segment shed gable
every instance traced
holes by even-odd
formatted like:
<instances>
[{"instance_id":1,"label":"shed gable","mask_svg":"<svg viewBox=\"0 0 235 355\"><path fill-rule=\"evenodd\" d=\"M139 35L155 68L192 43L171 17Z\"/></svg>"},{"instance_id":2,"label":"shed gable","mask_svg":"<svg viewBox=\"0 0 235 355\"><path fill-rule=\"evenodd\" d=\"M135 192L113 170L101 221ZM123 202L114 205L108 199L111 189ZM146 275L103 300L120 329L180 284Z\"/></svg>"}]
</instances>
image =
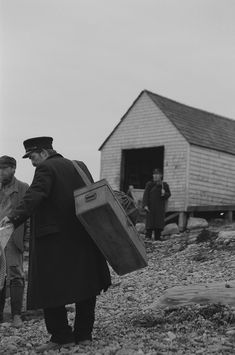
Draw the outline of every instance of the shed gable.
<instances>
[{"instance_id":1,"label":"shed gable","mask_svg":"<svg viewBox=\"0 0 235 355\"><path fill-rule=\"evenodd\" d=\"M101 156L101 178L106 178L114 189L120 189L120 174L122 158L122 149L134 149L151 147L164 146L164 179L168 182L171 187L172 195L176 198L171 198L169 202L169 208L174 209L184 208L184 203L185 191L187 191L186 181L187 159L189 146L187 141L180 133L172 123L164 114L153 102L145 92L138 99L127 113L124 118L111 134L106 142L102 147Z\"/></svg>"},{"instance_id":2,"label":"shed gable","mask_svg":"<svg viewBox=\"0 0 235 355\"><path fill-rule=\"evenodd\" d=\"M191 144L228 153L235 155L235 143L234 139L235 135L235 120L221 116L183 104L148 91L149 90L143 90L126 113L122 118L119 123L110 134L103 143L100 148L101 151L104 146L119 126L125 120L128 113L143 94L147 94L154 103L164 114L184 137Z\"/></svg>"}]
</instances>

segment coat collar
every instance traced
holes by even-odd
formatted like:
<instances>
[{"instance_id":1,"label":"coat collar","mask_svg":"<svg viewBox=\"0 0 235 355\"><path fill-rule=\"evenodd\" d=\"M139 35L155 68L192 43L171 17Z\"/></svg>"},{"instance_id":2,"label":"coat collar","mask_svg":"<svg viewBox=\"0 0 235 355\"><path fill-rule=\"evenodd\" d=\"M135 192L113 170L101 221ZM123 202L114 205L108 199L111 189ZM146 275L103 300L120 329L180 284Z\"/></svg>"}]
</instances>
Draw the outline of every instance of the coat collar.
<instances>
[{"instance_id":1,"label":"coat collar","mask_svg":"<svg viewBox=\"0 0 235 355\"><path fill-rule=\"evenodd\" d=\"M56 152L54 153L47 158L46 160L49 160L55 158L62 158L64 157L60 154Z\"/></svg>"}]
</instances>

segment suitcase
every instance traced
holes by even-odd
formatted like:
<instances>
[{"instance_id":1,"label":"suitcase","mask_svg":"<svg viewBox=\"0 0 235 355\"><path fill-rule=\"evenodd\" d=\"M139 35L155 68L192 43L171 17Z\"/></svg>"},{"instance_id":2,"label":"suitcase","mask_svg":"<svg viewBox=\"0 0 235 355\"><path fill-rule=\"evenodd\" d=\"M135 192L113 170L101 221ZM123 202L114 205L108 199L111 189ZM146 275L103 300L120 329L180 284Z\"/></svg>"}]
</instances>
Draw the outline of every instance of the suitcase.
<instances>
[{"instance_id":1,"label":"suitcase","mask_svg":"<svg viewBox=\"0 0 235 355\"><path fill-rule=\"evenodd\" d=\"M119 275L123 275L147 266L147 259L144 244L139 235L135 227L131 222L107 181L103 179L99 181L74 191L76 214L78 218L83 225L114 270Z\"/></svg>"}]
</instances>

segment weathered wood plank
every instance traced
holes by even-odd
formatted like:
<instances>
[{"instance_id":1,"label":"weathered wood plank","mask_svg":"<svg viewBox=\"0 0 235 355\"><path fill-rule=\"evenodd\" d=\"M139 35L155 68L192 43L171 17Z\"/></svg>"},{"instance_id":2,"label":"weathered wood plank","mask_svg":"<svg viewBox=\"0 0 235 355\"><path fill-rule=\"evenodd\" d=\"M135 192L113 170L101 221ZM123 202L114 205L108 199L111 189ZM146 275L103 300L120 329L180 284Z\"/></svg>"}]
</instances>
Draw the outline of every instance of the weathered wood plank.
<instances>
[{"instance_id":1,"label":"weathered wood plank","mask_svg":"<svg viewBox=\"0 0 235 355\"><path fill-rule=\"evenodd\" d=\"M187 211L189 212L193 211L192 212L200 211L198 212L209 211L235 211L235 205L203 205L201 206L188 206Z\"/></svg>"},{"instance_id":2,"label":"weathered wood plank","mask_svg":"<svg viewBox=\"0 0 235 355\"><path fill-rule=\"evenodd\" d=\"M176 213L173 213L168 216L163 220L166 222L167 222L172 219L178 216L179 214L179 212L174 212Z\"/></svg>"},{"instance_id":3,"label":"weathered wood plank","mask_svg":"<svg viewBox=\"0 0 235 355\"><path fill-rule=\"evenodd\" d=\"M183 287L174 287L167 290L162 297L161 297L154 303L154 307L173 307L194 304L200 304L219 303L228 305L235 306L235 280L226 282L219 282L204 284L191 285Z\"/></svg>"},{"instance_id":4,"label":"weathered wood plank","mask_svg":"<svg viewBox=\"0 0 235 355\"><path fill-rule=\"evenodd\" d=\"M220 152L214 150L191 145L190 150L189 197L188 205L195 205L200 206L212 204L213 205L228 205L234 203L235 185L234 186L235 172L235 156L233 155Z\"/></svg>"}]
</instances>

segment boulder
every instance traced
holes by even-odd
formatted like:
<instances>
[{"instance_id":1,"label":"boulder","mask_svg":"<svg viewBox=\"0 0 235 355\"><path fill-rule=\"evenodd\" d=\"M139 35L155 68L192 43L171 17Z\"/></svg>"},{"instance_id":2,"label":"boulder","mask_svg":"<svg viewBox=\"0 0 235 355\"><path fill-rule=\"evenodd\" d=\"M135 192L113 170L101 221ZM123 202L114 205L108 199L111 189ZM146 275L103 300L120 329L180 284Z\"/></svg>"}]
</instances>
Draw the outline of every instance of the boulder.
<instances>
[{"instance_id":1,"label":"boulder","mask_svg":"<svg viewBox=\"0 0 235 355\"><path fill-rule=\"evenodd\" d=\"M136 226L137 231L141 234L145 234L145 224L143 223L136 223L135 228Z\"/></svg>"},{"instance_id":2,"label":"boulder","mask_svg":"<svg viewBox=\"0 0 235 355\"><path fill-rule=\"evenodd\" d=\"M216 243L221 244L226 244L224 245L230 244L235 242L235 231L229 230L231 231L221 231L218 233L218 237L216 239Z\"/></svg>"},{"instance_id":3,"label":"boulder","mask_svg":"<svg viewBox=\"0 0 235 355\"><path fill-rule=\"evenodd\" d=\"M164 229L161 234L162 234L162 236L177 234L179 234L179 229L177 224L175 223L171 223L166 225L165 225Z\"/></svg>"},{"instance_id":4,"label":"boulder","mask_svg":"<svg viewBox=\"0 0 235 355\"><path fill-rule=\"evenodd\" d=\"M208 227L208 223L205 219L201 218L189 217L187 224L187 229L190 230L203 228L207 228Z\"/></svg>"}]
</instances>

